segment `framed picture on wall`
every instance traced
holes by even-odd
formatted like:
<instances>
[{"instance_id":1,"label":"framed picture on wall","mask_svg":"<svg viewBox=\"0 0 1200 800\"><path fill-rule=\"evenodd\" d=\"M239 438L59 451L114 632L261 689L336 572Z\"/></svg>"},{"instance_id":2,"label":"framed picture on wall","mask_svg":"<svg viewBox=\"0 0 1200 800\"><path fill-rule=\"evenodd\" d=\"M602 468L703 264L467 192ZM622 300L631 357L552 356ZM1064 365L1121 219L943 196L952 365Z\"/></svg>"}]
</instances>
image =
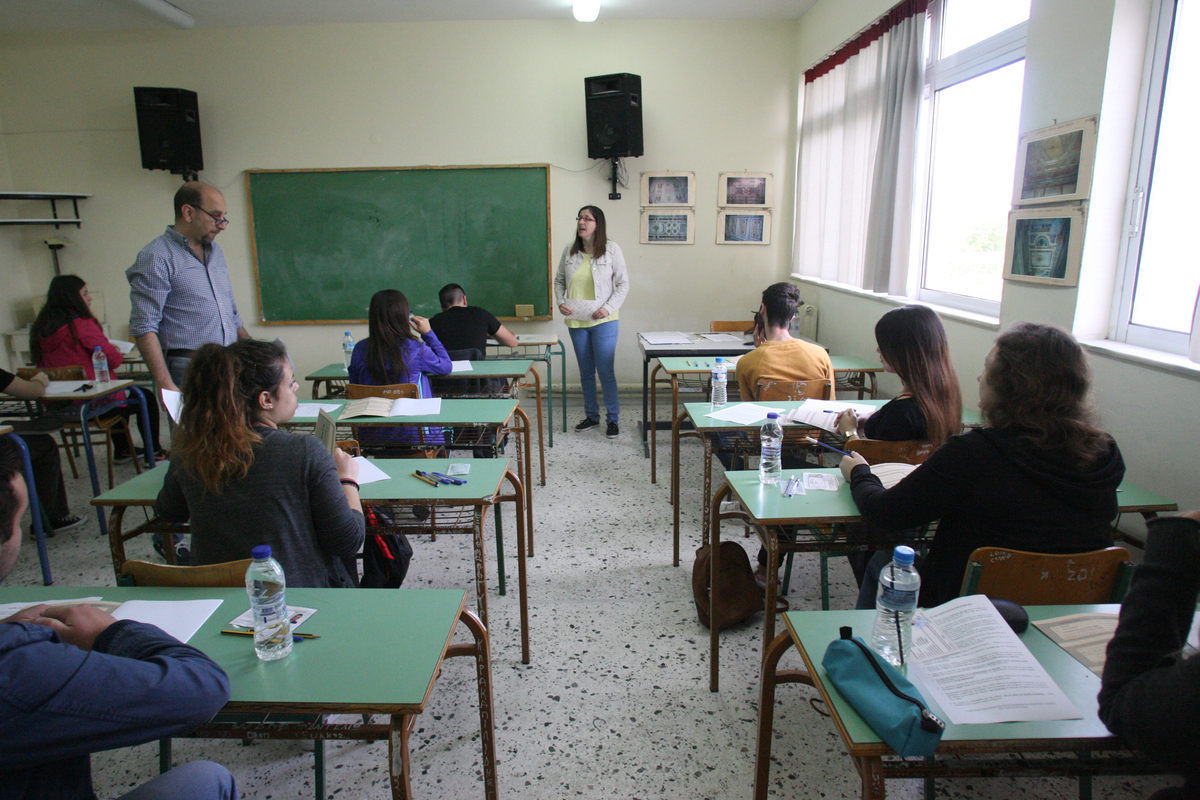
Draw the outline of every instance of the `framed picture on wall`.
<instances>
[{"instance_id":1,"label":"framed picture on wall","mask_svg":"<svg viewBox=\"0 0 1200 800\"><path fill-rule=\"evenodd\" d=\"M695 204L695 174L691 172L642 172L641 177L641 206L691 206Z\"/></svg>"},{"instance_id":2,"label":"framed picture on wall","mask_svg":"<svg viewBox=\"0 0 1200 800\"><path fill-rule=\"evenodd\" d=\"M646 208L641 211L640 242L646 244L694 244L694 210L681 208L655 210Z\"/></svg>"},{"instance_id":3,"label":"framed picture on wall","mask_svg":"<svg viewBox=\"0 0 1200 800\"><path fill-rule=\"evenodd\" d=\"M766 210L726 210L719 211L717 226L717 244L754 244L763 245L770 244L771 230L771 212Z\"/></svg>"},{"instance_id":4,"label":"framed picture on wall","mask_svg":"<svg viewBox=\"0 0 1200 800\"><path fill-rule=\"evenodd\" d=\"M1096 144L1097 116L1092 116L1027 133L1020 138L1014 189L1013 206L1088 199L1090 192Z\"/></svg>"},{"instance_id":5,"label":"framed picture on wall","mask_svg":"<svg viewBox=\"0 0 1200 800\"><path fill-rule=\"evenodd\" d=\"M773 179L770 173L730 172L720 174L718 185L718 207L732 206L743 207L768 207L773 205Z\"/></svg>"},{"instance_id":6,"label":"framed picture on wall","mask_svg":"<svg viewBox=\"0 0 1200 800\"><path fill-rule=\"evenodd\" d=\"M1013 210L1010 214L1005 253L1005 279L1009 280L1065 286L1074 286L1078 283L1085 223L1083 209L1073 205Z\"/></svg>"}]
</instances>

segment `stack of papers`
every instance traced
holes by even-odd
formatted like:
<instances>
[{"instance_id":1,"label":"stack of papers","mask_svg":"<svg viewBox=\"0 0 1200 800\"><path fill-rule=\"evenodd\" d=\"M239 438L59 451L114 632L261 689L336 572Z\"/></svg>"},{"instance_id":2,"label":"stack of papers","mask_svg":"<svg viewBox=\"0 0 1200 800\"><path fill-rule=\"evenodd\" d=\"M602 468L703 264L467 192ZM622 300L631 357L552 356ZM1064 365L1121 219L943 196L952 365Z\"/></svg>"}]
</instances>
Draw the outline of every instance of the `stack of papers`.
<instances>
[{"instance_id":1,"label":"stack of papers","mask_svg":"<svg viewBox=\"0 0 1200 800\"><path fill-rule=\"evenodd\" d=\"M831 432L835 432L837 418L844 410L853 409L860 419L869 416L876 410L876 406L835 401L810 400L804 401L801 405L781 416L781 421L803 424Z\"/></svg>"},{"instance_id":2,"label":"stack of papers","mask_svg":"<svg viewBox=\"0 0 1200 800\"><path fill-rule=\"evenodd\" d=\"M654 345L685 344L691 344L691 338L685 333L678 331L664 331L660 332L645 332L638 334L647 344Z\"/></svg>"},{"instance_id":3,"label":"stack of papers","mask_svg":"<svg viewBox=\"0 0 1200 800\"><path fill-rule=\"evenodd\" d=\"M382 417L438 415L441 409L441 398L398 398L394 400L384 397L370 397L351 401L345 404L339 416L340 420L366 416Z\"/></svg>"}]
</instances>

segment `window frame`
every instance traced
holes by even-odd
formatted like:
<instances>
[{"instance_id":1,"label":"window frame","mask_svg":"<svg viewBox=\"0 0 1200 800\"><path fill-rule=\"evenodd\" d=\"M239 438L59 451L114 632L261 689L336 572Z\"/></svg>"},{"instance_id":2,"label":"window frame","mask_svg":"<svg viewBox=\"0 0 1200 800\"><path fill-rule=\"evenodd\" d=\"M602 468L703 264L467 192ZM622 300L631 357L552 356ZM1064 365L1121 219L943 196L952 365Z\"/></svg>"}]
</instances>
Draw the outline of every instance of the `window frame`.
<instances>
[{"instance_id":1,"label":"window frame","mask_svg":"<svg viewBox=\"0 0 1200 800\"><path fill-rule=\"evenodd\" d=\"M1118 255L1117 270L1118 285L1109 336L1110 340L1167 353L1184 354L1188 352L1189 334L1132 323L1131 319L1139 272L1147 209L1152 188L1157 146L1177 8L1181 0L1155 0L1151 15L1127 188L1124 230Z\"/></svg>"},{"instance_id":2,"label":"window frame","mask_svg":"<svg viewBox=\"0 0 1200 800\"><path fill-rule=\"evenodd\" d=\"M999 318L1000 302L929 288L926 284L933 160L933 133L936 121L938 92L1024 60L1029 22L1026 20L944 58L940 57L943 8L944 0L933 0L929 7L929 49L923 92L917 163L919 182L915 187L914 198L917 208L910 260L917 268L909 271L908 294L921 301L995 318ZM1014 152L1018 143L1014 138Z\"/></svg>"}]
</instances>

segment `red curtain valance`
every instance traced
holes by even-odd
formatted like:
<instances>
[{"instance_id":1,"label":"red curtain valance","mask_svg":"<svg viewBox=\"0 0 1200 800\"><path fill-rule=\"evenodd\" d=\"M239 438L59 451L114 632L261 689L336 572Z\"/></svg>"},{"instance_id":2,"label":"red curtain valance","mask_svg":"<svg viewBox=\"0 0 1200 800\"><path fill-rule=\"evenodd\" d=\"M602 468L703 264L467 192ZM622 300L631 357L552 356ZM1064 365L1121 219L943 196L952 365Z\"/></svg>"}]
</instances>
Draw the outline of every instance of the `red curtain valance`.
<instances>
[{"instance_id":1,"label":"red curtain valance","mask_svg":"<svg viewBox=\"0 0 1200 800\"><path fill-rule=\"evenodd\" d=\"M850 58L857 54L901 22L910 17L927 11L929 0L905 0L890 10L864 30L843 45L835 52L805 72L805 84L810 83L823 76L844 63Z\"/></svg>"}]
</instances>

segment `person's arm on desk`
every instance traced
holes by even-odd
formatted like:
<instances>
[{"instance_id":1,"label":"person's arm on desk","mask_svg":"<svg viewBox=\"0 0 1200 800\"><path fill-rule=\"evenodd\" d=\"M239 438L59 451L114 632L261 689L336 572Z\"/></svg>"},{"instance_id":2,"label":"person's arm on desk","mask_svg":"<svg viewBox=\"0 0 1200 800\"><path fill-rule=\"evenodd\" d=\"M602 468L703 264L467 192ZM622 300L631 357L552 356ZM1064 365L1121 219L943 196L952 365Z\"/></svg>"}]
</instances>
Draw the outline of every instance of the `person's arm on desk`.
<instances>
[{"instance_id":1,"label":"person's arm on desk","mask_svg":"<svg viewBox=\"0 0 1200 800\"><path fill-rule=\"evenodd\" d=\"M0 387L0 391L11 395L21 400L33 400L42 396L48 387L49 379L45 373L40 371L27 380L14 375L7 386Z\"/></svg>"},{"instance_id":2,"label":"person's arm on desk","mask_svg":"<svg viewBox=\"0 0 1200 800\"><path fill-rule=\"evenodd\" d=\"M509 347L517 347L519 343L517 337L503 325L500 325L498 329L492 335L501 345Z\"/></svg>"}]
</instances>

